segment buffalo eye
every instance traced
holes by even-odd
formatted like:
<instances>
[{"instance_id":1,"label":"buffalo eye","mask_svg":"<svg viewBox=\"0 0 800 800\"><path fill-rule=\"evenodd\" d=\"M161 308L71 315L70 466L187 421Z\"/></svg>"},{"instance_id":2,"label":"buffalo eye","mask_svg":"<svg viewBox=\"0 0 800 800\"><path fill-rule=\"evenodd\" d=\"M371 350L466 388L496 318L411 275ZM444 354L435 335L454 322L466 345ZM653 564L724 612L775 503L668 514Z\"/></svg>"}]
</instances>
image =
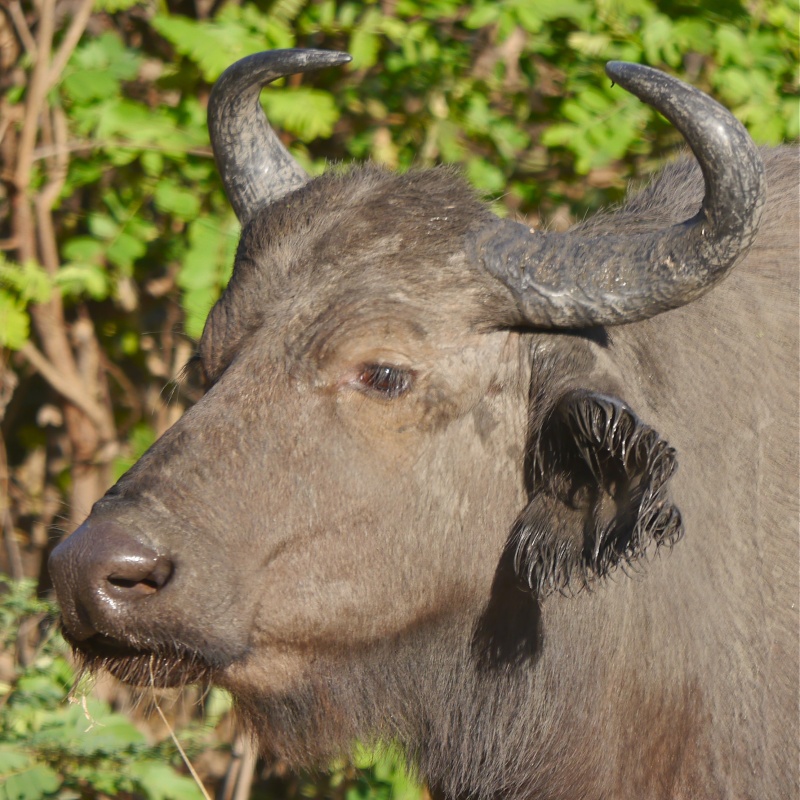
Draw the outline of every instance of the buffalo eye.
<instances>
[{"instance_id":1,"label":"buffalo eye","mask_svg":"<svg viewBox=\"0 0 800 800\"><path fill-rule=\"evenodd\" d=\"M396 399L409 391L413 382L413 371L386 364L366 364L360 370L357 377L357 381L360 387L368 393L386 399Z\"/></svg>"}]
</instances>

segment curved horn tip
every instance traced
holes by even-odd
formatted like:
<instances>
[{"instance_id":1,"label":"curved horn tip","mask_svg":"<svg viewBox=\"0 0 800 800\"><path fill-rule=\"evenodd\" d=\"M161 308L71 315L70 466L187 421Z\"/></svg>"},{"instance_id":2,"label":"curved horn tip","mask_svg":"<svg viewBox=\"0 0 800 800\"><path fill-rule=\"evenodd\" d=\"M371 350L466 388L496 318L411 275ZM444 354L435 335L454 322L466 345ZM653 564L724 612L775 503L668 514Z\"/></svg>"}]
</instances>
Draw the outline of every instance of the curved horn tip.
<instances>
[{"instance_id":1,"label":"curved horn tip","mask_svg":"<svg viewBox=\"0 0 800 800\"><path fill-rule=\"evenodd\" d=\"M242 62L248 59L269 59L278 62L283 62L288 67L294 66L299 67L305 66L311 69L339 66L352 61L352 57L349 53L342 51L296 48L262 51L244 58Z\"/></svg>"},{"instance_id":2,"label":"curved horn tip","mask_svg":"<svg viewBox=\"0 0 800 800\"><path fill-rule=\"evenodd\" d=\"M608 61L605 66L605 71L608 77L614 82L624 86L624 82L630 79L634 79L638 76L651 75L667 75L663 72L654 68L637 63L621 61Z\"/></svg>"},{"instance_id":3,"label":"curved horn tip","mask_svg":"<svg viewBox=\"0 0 800 800\"><path fill-rule=\"evenodd\" d=\"M701 101L695 110L699 112L701 108L705 115L709 114L712 107L716 106L725 117L727 123L742 127L729 111L706 93L674 76L656 68L632 62L610 61L605 64L605 72L612 81L647 104L654 107L663 114L685 134L669 109L674 106L678 98L676 93L680 93L680 103L684 103Z\"/></svg>"},{"instance_id":4,"label":"curved horn tip","mask_svg":"<svg viewBox=\"0 0 800 800\"><path fill-rule=\"evenodd\" d=\"M352 61L352 56L347 52L297 48L257 51L238 60L228 67L218 78L212 91L212 97L228 89L227 84L232 81L237 82L252 76L255 82L263 81L262 86L278 77L343 65Z\"/></svg>"},{"instance_id":5,"label":"curved horn tip","mask_svg":"<svg viewBox=\"0 0 800 800\"><path fill-rule=\"evenodd\" d=\"M212 147L227 195L238 217L243 224L270 203L305 184L309 178L270 127L259 102L262 87L280 78L345 64L353 58L346 52L302 49L292 49L263 51L240 59L225 70L216 82L209 97L208 124Z\"/></svg>"},{"instance_id":6,"label":"curved horn tip","mask_svg":"<svg viewBox=\"0 0 800 800\"><path fill-rule=\"evenodd\" d=\"M713 98L678 78L651 67L634 63L614 61L606 63L606 73L613 81L667 118L683 136L702 168L706 184L706 197L702 207L714 218L712 206L723 200L719 208L724 212L715 219L721 232L730 222L733 230L751 215L754 222L752 233L756 231L765 199L765 184L764 169L759 152L743 124L726 108ZM731 208L726 207L728 199L734 204Z\"/></svg>"},{"instance_id":7,"label":"curved horn tip","mask_svg":"<svg viewBox=\"0 0 800 800\"><path fill-rule=\"evenodd\" d=\"M686 95L702 98L704 104L717 102L703 92L678 78L653 67L631 62L611 61L605 64L605 72L612 81L647 104L655 107L675 125L675 121L661 106L669 102L669 96L677 90ZM730 113L720 106L726 115Z\"/></svg>"},{"instance_id":8,"label":"curved horn tip","mask_svg":"<svg viewBox=\"0 0 800 800\"><path fill-rule=\"evenodd\" d=\"M705 194L700 211L689 219L646 234L586 235L579 232L562 234L530 233L521 225L507 221L492 223L468 246L480 264L509 288L524 322L535 327L566 328L619 324L641 320L694 301L722 279L755 240L765 203L766 181L760 154L743 125L728 110L700 90L654 68L627 62L608 62L606 72L612 80L666 117L681 133L698 160L704 178Z\"/></svg>"}]
</instances>

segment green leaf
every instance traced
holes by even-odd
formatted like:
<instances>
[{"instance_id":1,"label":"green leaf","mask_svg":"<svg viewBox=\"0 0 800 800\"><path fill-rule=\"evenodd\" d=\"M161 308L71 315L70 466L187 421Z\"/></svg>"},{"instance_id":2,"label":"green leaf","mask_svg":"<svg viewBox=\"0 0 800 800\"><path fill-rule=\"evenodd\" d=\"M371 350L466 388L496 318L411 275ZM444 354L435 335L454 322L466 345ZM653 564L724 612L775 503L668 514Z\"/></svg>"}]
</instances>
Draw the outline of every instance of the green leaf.
<instances>
[{"instance_id":1,"label":"green leaf","mask_svg":"<svg viewBox=\"0 0 800 800\"><path fill-rule=\"evenodd\" d=\"M611 36L606 33L591 33L583 31L576 31L570 33L568 37L568 43L573 50L591 58L602 58L608 51L612 42Z\"/></svg>"},{"instance_id":2,"label":"green leaf","mask_svg":"<svg viewBox=\"0 0 800 800\"><path fill-rule=\"evenodd\" d=\"M75 50L70 60L70 68L94 71L106 71L119 80L133 80L137 74L142 61L142 55L135 50L126 47L119 35L111 31L107 31L94 38L88 37L84 39L82 44Z\"/></svg>"},{"instance_id":3,"label":"green leaf","mask_svg":"<svg viewBox=\"0 0 800 800\"><path fill-rule=\"evenodd\" d=\"M267 44L263 34L258 35L239 19L241 12L237 10L225 17L204 23L180 17L156 15L151 22L154 29L171 42L178 52L192 60L200 69L204 79L210 83L216 80L223 71L235 61L245 56L263 49Z\"/></svg>"},{"instance_id":4,"label":"green leaf","mask_svg":"<svg viewBox=\"0 0 800 800\"><path fill-rule=\"evenodd\" d=\"M657 64L664 60L663 51L669 47L672 40L672 22L666 15L656 14L649 19L642 33L642 39L646 60L652 64Z\"/></svg>"},{"instance_id":5,"label":"green leaf","mask_svg":"<svg viewBox=\"0 0 800 800\"><path fill-rule=\"evenodd\" d=\"M141 56L133 50L128 49L117 35L111 32L107 32L95 39L87 39L73 54L61 84L62 88L74 103L82 105L95 101L109 99L120 92L120 81L131 80L137 75L141 61Z\"/></svg>"},{"instance_id":6,"label":"green leaf","mask_svg":"<svg viewBox=\"0 0 800 800\"><path fill-rule=\"evenodd\" d=\"M29 340L29 319L23 303L17 298L10 295L4 290L0 289L0 346L6 347L13 350L18 350Z\"/></svg>"},{"instance_id":7,"label":"green leaf","mask_svg":"<svg viewBox=\"0 0 800 800\"><path fill-rule=\"evenodd\" d=\"M215 727L219 722L224 714L230 711L233 705L231 695L223 689L213 688L210 691L205 702L204 709L204 723L206 727Z\"/></svg>"},{"instance_id":8,"label":"green leaf","mask_svg":"<svg viewBox=\"0 0 800 800\"><path fill-rule=\"evenodd\" d=\"M63 258L68 261L79 261L87 263L101 263L105 248L104 244L93 237L85 236L77 236L66 241L61 250Z\"/></svg>"},{"instance_id":9,"label":"green leaf","mask_svg":"<svg viewBox=\"0 0 800 800\"><path fill-rule=\"evenodd\" d=\"M79 70L73 72L65 77L62 83L64 90L72 97L73 101L83 104L93 100L100 100L112 97L119 91L119 80L113 75L104 71Z\"/></svg>"},{"instance_id":10,"label":"green leaf","mask_svg":"<svg viewBox=\"0 0 800 800\"><path fill-rule=\"evenodd\" d=\"M17 683L16 692L27 697L27 701L34 701L39 705L49 706L59 702L64 696L64 688L47 673L33 673L22 676Z\"/></svg>"},{"instance_id":11,"label":"green leaf","mask_svg":"<svg viewBox=\"0 0 800 800\"><path fill-rule=\"evenodd\" d=\"M703 54L711 52L714 40L714 31L706 20L695 17L685 17L677 20L673 27L672 34L677 45L682 51L693 51Z\"/></svg>"},{"instance_id":12,"label":"green leaf","mask_svg":"<svg viewBox=\"0 0 800 800\"><path fill-rule=\"evenodd\" d=\"M487 194L501 192L504 188L506 179L504 173L496 166L480 158L474 158L467 162L467 176L472 184L481 191Z\"/></svg>"},{"instance_id":13,"label":"green leaf","mask_svg":"<svg viewBox=\"0 0 800 800\"><path fill-rule=\"evenodd\" d=\"M185 256L182 268L177 279L178 286L185 290L192 290L210 287L219 283L219 262L224 239L224 232L218 227L201 220L197 220L190 225L189 234L190 247Z\"/></svg>"},{"instance_id":14,"label":"green leaf","mask_svg":"<svg viewBox=\"0 0 800 800\"><path fill-rule=\"evenodd\" d=\"M299 137L302 141L309 141L318 137L330 137L334 125L340 116L340 111L331 95L323 91L306 87L299 87L295 89L276 89L264 93L262 99L265 110L272 124Z\"/></svg>"},{"instance_id":15,"label":"green leaf","mask_svg":"<svg viewBox=\"0 0 800 800\"><path fill-rule=\"evenodd\" d=\"M179 154L198 144L195 138L189 131L179 129L170 113L164 110L154 110L141 103L124 98L116 98L103 104L100 108L94 134L102 140L108 156L115 164L127 164L136 157L137 145L156 147L163 153Z\"/></svg>"},{"instance_id":16,"label":"green leaf","mask_svg":"<svg viewBox=\"0 0 800 800\"><path fill-rule=\"evenodd\" d=\"M134 331L125 331L120 338L120 347L123 353L128 356L132 356L139 352L139 336ZM115 482L122 475L122 471L115 474Z\"/></svg>"},{"instance_id":17,"label":"green leaf","mask_svg":"<svg viewBox=\"0 0 800 800\"><path fill-rule=\"evenodd\" d=\"M104 798L116 798L124 792L126 797L136 788L128 773L127 764L121 764L113 760L93 762L85 765L80 764L72 768L69 776L71 785L88 786L94 791L88 796L94 798L98 794Z\"/></svg>"},{"instance_id":18,"label":"green leaf","mask_svg":"<svg viewBox=\"0 0 800 800\"><path fill-rule=\"evenodd\" d=\"M79 188L88 184L92 184L99 180L107 169L106 165L97 161L89 161L79 158L71 159L69 167L65 190L66 194L72 194Z\"/></svg>"},{"instance_id":19,"label":"green leaf","mask_svg":"<svg viewBox=\"0 0 800 800\"><path fill-rule=\"evenodd\" d=\"M748 50L745 36L742 31L729 24L722 24L716 30L714 36L717 48L716 60L719 65L729 63L744 66L751 60L748 56Z\"/></svg>"},{"instance_id":20,"label":"green leaf","mask_svg":"<svg viewBox=\"0 0 800 800\"><path fill-rule=\"evenodd\" d=\"M102 267L95 264L69 263L60 268L55 277L55 283L65 296L79 297L84 295L88 295L95 300L101 300L107 298L110 288L107 274Z\"/></svg>"},{"instance_id":21,"label":"green leaf","mask_svg":"<svg viewBox=\"0 0 800 800\"><path fill-rule=\"evenodd\" d=\"M537 0L536 3L531 3L527 0L517 0L514 4L518 15L523 24L531 26L530 30L536 31L541 21L549 21L559 19L568 19L581 23L589 19L593 11L592 5L584 0Z\"/></svg>"},{"instance_id":22,"label":"green leaf","mask_svg":"<svg viewBox=\"0 0 800 800\"><path fill-rule=\"evenodd\" d=\"M99 754L112 754L124 751L132 744L140 744L144 742L144 736L126 719L118 715L109 715L87 731L85 730L73 741L74 752L88 756ZM86 727L85 720L82 726Z\"/></svg>"},{"instance_id":23,"label":"green leaf","mask_svg":"<svg viewBox=\"0 0 800 800\"><path fill-rule=\"evenodd\" d=\"M206 319L213 305L219 297L220 291L217 287L202 287L185 292L182 299L182 303L185 314L185 332L192 338L196 340L201 337Z\"/></svg>"},{"instance_id":24,"label":"green leaf","mask_svg":"<svg viewBox=\"0 0 800 800\"><path fill-rule=\"evenodd\" d=\"M94 0L94 5L97 10L105 11L109 13L113 13L130 9L137 5L147 5L143 0Z\"/></svg>"},{"instance_id":25,"label":"green leaf","mask_svg":"<svg viewBox=\"0 0 800 800\"><path fill-rule=\"evenodd\" d=\"M494 23L498 18L501 13L500 3L495 0L488 2L477 3L473 6L464 23L467 28L474 29L482 28Z\"/></svg>"},{"instance_id":26,"label":"green leaf","mask_svg":"<svg viewBox=\"0 0 800 800\"><path fill-rule=\"evenodd\" d=\"M355 787L356 792L362 792L362 796L371 798L377 796L373 793L376 789L383 790L386 800L420 800L422 793L421 788L408 776L404 757L400 752L392 748L385 751L382 747L379 751L358 747L354 756L354 764L364 775L365 780Z\"/></svg>"},{"instance_id":27,"label":"green leaf","mask_svg":"<svg viewBox=\"0 0 800 800\"><path fill-rule=\"evenodd\" d=\"M185 328L188 335L194 338L199 338L209 311L219 295L230 274L236 242L236 236L229 219L226 226L214 225L201 218L189 224L189 236L190 246L185 255L182 268L177 277L177 283L183 291L182 304L186 315Z\"/></svg>"},{"instance_id":28,"label":"green leaf","mask_svg":"<svg viewBox=\"0 0 800 800\"><path fill-rule=\"evenodd\" d=\"M154 200L158 208L164 212L173 214L181 219L188 221L194 219L200 212L200 202L197 194L173 182L166 180L162 180L157 184L154 195Z\"/></svg>"},{"instance_id":29,"label":"green leaf","mask_svg":"<svg viewBox=\"0 0 800 800\"><path fill-rule=\"evenodd\" d=\"M203 794L193 779L179 774L168 765L160 761L141 761L131 765L130 774L149 800L203 800Z\"/></svg>"},{"instance_id":30,"label":"green leaf","mask_svg":"<svg viewBox=\"0 0 800 800\"><path fill-rule=\"evenodd\" d=\"M154 151L144 151L140 157L140 161L145 172L148 176L153 177L161 176L164 170L164 159L161 153Z\"/></svg>"},{"instance_id":31,"label":"green leaf","mask_svg":"<svg viewBox=\"0 0 800 800\"><path fill-rule=\"evenodd\" d=\"M381 41L377 33L380 21L380 12L374 8L369 8L362 17L352 34L349 42L348 51L353 57L352 65L354 69L364 69L374 66L377 60L380 49Z\"/></svg>"},{"instance_id":32,"label":"green leaf","mask_svg":"<svg viewBox=\"0 0 800 800\"><path fill-rule=\"evenodd\" d=\"M88 220L89 231L95 236L101 239L110 239L116 236L119 230L119 225L112 217L104 213L94 213L89 215Z\"/></svg>"},{"instance_id":33,"label":"green leaf","mask_svg":"<svg viewBox=\"0 0 800 800\"><path fill-rule=\"evenodd\" d=\"M52 282L48 274L36 261L29 261L22 265L3 260L0 254L0 287L6 287L19 298L23 305L30 303L44 303L50 298L52 289Z\"/></svg>"},{"instance_id":34,"label":"green leaf","mask_svg":"<svg viewBox=\"0 0 800 800\"><path fill-rule=\"evenodd\" d=\"M106 249L106 256L109 262L121 269L127 275L131 274L134 263L145 254L147 249L146 244L137 237L123 230L109 244Z\"/></svg>"},{"instance_id":35,"label":"green leaf","mask_svg":"<svg viewBox=\"0 0 800 800\"><path fill-rule=\"evenodd\" d=\"M463 137L460 127L456 124L448 120L444 120L440 122L437 131L436 142L440 152L443 161L449 163L457 163L463 161L465 152Z\"/></svg>"},{"instance_id":36,"label":"green leaf","mask_svg":"<svg viewBox=\"0 0 800 800\"><path fill-rule=\"evenodd\" d=\"M16 746L7 744L0 744L0 778L4 778L9 774L18 772L28 767L32 760L29 754L21 751Z\"/></svg>"},{"instance_id":37,"label":"green leaf","mask_svg":"<svg viewBox=\"0 0 800 800\"><path fill-rule=\"evenodd\" d=\"M42 765L34 765L15 774L8 775L5 779L2 790L8 800L41 800L59 789L62 783L58 775L49 767Z\"/></svg>"},{"instance_id":38,"label":"green leaf","mask_svg":"<svg viewBox=\"0 0 800 800\"><path fill-rule=\"evenodd\" d=\"M307 0L275 0L270 7L269 15L285 23L288 23L296 20Z\"/></svg>"},{"instance_id":39,"label":"green leaf","mask_svg":"<svg viewBox=\"0 0 800 800\"><path fill-rule=\"evenodd\" d=\"M355 69L365 69L374 66L378 59L381 41L379 37L374 31L359 27L354 32L350 39L348 51L353 57L352 66Z\"/></svg>"}]
</instances>

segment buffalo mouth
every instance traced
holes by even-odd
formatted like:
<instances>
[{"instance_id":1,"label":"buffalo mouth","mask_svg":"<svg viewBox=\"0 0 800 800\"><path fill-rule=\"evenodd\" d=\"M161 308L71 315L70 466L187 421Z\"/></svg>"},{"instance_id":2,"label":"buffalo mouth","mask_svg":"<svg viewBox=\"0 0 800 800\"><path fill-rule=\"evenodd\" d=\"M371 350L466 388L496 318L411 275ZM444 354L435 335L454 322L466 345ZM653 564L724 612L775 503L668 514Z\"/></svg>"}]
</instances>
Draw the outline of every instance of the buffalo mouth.
<instances>
[{"instance_id":1,"label":"buffalo mouth","mask_svg":"<svg viewBox=\"0 0 800 800\"><path fill-rule=\"evenodd\" d=\"M173 688L199 683L211 683L218 666L213 665L201 654L177 644L149 647L139 647L100 633L95 634L87 639L78 641L64 629L63 634L84 669L89 672L106 671L122 682L135 686L145 686L157 688Z\"/></svg>"}]
</instances>

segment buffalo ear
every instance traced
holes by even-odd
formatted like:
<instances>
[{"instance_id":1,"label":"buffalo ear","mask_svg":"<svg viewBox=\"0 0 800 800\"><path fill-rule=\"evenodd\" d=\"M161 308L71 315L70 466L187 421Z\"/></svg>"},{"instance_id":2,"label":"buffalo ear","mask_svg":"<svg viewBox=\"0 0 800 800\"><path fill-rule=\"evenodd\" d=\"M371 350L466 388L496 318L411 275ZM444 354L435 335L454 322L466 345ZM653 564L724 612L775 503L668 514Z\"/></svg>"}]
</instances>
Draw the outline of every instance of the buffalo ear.
<instances>
[{"instance_id":1,"label":"buffalo ear","mask_svg":"<svg viewBox=\"0 0 800 800\"><path fill-rule=\"evenodd\" d=\"M535 437L529 452L530 502L518 518L511 544L516 575L540 596L554 590L573 592L589 586L592 581L607 575L619 564L634 566L644 558L649 548L675 544L684 534L679 510L669 501L668 484L677 467L674 449L619 399L581 390L562 395Z\"/></svg>"}]
</instances>

